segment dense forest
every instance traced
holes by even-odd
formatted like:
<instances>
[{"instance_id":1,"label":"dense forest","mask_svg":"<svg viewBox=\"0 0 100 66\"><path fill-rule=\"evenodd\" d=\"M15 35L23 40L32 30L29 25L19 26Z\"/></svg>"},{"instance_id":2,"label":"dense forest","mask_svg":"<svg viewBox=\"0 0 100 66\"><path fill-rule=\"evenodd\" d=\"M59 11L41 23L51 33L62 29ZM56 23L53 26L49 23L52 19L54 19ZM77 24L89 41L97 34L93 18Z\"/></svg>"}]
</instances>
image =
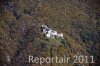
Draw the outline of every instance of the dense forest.
<instances>
[{"instance_id":1,"label":"dense forest","mask_svg":"<svg viewBox=\"0 0 100 66\"><path fill-rule=\"evenodd\" d=\"M100 0L0 0L0 66L99 66L100 64ZM35 57L52 57L59 56L57 57L63 56L67 56L71 57L70 63L61 63L63 64L57 63L50 63L48 64L44 63L43 65L32 63L28 63L28 56L31 55ZM57 38L51 39L53 38L48 38L44 36L43 32L41 32L41 26L42 24L46 24L47 25L54 30L58 31L59 33L63 33L64 35L64 39ZM74 64L72 63L74 54L75 55L81 55L90 56L94 56L94 63L76 63Z\"/></svg>"}]
</instances>

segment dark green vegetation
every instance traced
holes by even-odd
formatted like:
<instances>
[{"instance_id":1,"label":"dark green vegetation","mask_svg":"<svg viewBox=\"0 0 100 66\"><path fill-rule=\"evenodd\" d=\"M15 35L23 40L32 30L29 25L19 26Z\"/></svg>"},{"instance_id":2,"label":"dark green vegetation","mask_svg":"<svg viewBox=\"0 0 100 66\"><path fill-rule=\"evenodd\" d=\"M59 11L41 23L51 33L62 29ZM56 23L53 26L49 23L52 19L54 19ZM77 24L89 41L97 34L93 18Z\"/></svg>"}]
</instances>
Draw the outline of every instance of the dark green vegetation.
<instances>
[{"instance_id":1,"label":"dark green vegetation","mask_svg":"<svg viewBox=\"0 0 100 66\"><path fill-rule=\"evenodd\" d=\"M0 3L0 66L41 66L38 64L30 64L27 62L29 54L30 55L41 57L41 56L46 57L62 56L64 55L72 57L74 55L78 53L82 54L83 55L89 55L87 56L93 55L95 58L95 63L93 64L86 64L83 66L99 66L100 64L100 51L99 53L100 47L100 4L99 0L12 0L9 2L13 2L13 4L9 4L8 2L10 1L3 0ZM63 33L65 38L64 40L56 39L48 39L43 36L43 33L42 33L40 28L41 24L45 24L48 25L55 30L56 30ZM59 64L53 63L55 64L43 64L43 66L80 66L80 65L76 65L71 63L65 64ZM9 55L10 56L11 62L7 61L7 55ZM81 66L84 65L82 64L81 64ZM4 6L9 6L7 7Z\"/></svg>"}]
</instances>

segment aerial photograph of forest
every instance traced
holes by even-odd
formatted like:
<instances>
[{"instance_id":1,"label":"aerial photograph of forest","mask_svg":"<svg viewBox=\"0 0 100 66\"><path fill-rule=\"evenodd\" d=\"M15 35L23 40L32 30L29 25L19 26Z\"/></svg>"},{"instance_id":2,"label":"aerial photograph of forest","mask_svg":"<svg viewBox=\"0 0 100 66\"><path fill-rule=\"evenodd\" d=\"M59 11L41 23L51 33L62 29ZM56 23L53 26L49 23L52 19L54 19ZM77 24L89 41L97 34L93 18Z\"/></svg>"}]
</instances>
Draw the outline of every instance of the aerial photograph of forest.
<instances>
[{"instance_id":1,"label":"aerial photograph of forest","mask_svg":"<svg viewBox=\"0 0 100 66\"><path fill-rule=\"evenodd\" d=\"M100 66L100 0L0 0L0 66Z\"/></svg>"}]
</instances>

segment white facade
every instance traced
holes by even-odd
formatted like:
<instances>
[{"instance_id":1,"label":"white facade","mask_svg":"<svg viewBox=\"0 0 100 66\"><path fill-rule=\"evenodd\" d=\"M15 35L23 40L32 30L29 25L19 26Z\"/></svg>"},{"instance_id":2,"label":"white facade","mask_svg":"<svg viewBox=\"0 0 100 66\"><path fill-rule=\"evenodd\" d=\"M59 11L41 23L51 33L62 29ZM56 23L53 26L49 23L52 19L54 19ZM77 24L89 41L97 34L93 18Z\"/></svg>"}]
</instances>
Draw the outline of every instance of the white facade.
<instances>
[{"instance_id":1,"label":"white facade","mask_svg":"<svg viewBox=\"0 0 100 66\"><path fill-rule=\"evenodd\" d=\"M43 33L44 33L47 38L64 38L62 33L60 34L56 31L52 30L52 29L45 25L41 25Z\"/></svg>"}]
</instances>

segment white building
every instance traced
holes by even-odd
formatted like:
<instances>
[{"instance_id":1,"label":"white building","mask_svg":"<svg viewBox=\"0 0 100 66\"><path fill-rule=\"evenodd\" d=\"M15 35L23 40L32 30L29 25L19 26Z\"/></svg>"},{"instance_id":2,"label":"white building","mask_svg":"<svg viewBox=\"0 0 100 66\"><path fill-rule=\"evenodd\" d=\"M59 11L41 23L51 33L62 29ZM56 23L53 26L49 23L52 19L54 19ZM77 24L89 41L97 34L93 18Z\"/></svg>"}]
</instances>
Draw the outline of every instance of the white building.
<instances>
[{"instance_id":1,"label":"white building","mask_svg":"<svg viewBox=\"0 0 100 66\"><path fill-rule=\"evenodd\" d=\"M8 62L11 62L10 56L8 54L6 57Z\"/></svg>"},{"instance_id":2,"label":"white building","mask_svg":"<svg viewBox=\"0 0 100 66\"><path fill-rule=\"evenodd\" d=\"M60 34L56 31L53 30L46 25L41 25L43 33L44 33L47 38L64 38L62 33Z\"/></svg>"}]
</instances>

